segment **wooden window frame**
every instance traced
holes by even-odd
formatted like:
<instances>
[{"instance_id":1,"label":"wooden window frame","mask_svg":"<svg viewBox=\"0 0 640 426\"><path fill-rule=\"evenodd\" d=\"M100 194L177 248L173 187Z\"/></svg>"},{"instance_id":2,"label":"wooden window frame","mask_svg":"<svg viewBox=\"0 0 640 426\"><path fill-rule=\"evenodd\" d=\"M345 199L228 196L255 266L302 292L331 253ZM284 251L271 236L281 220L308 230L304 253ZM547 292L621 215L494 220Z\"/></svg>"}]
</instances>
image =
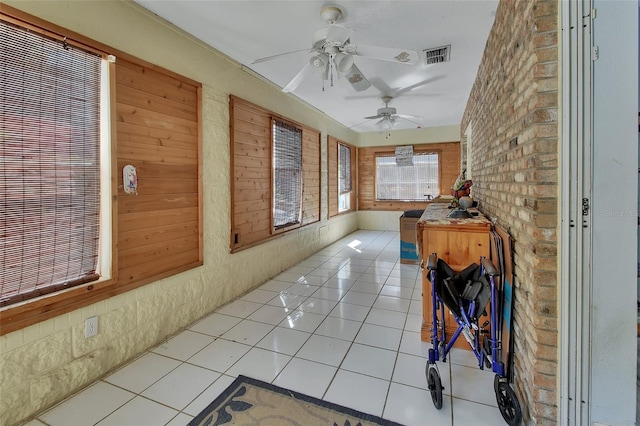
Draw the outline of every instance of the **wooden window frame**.
<instances>
[{"instance_id":1,"label":"wooden window frame","mask_svg":"<svg viewBox=\"0 0 640 426\"><path fill-rule=\"evenodd\" d=\"M172 72L148 63L126 53L90 39L79 34L4 4L1 13L3 19L62 41L66 39L68 43L75 44L84 49L104 55L113 55L117 58L125 59L140 66L188 83L197 88L197 110L196 115L198 131L197 139L198 211L198 229L197 233L198 245L197 259L185 263L170 270L149 274L144 277L134 277L124 282L119 271L118 254L118 221L119 217L118 188L118 128L116 118L116 75L114 62L109 64L110 125L112 130L110 137L110 162L111 178L109 183L112 200L111 207L108 213L111 224L111 266L112 270L110 279L86 283L41 297L10 305L0 309L0 335L4 335L109 298L149 283L202 265L202 184L200 174L202 157L201 152L201 84Z\"/></svg>"},{"instance_id":2,"label":"wooden window frame","mask_svg":"<svg viewBox=\"0 0 640 426\"><path fill-rule=\"evenodd\" d=\"M321 201L321 147L319 131L261 107L231 94L229 98L230 118L230 178L231 210L230 253L234 253L253 247L303 227L320 221ZM299 223L277 229L273 225L273 145L272 124L275 119L302 130L302 179L301 218ZM262 184L252 183L249 176L263 176ZM270 176L268 191L263 188L265 175ZM260 221L252 221L251 215L261 218ZM265 218L268 214L269 227L265 227ZM264 200L268 197L269 203L268 212Z\"/></svg>"},{"instance_id":3,"label":"wooden window frame","mask_svg":"<svg viewBox=\"0 0 640 426\"><path fill-rule=\"evenodd\" d=\"M111 209L110 185L111 164L105 162L110 156L111 143L103 137L110 126L105 120L104 86L108 84L110 66L107 54L88 51L42 31L36 32L1 15L3 44L8 49L3 57L7 102L0 107L3 112L1 120L7 137L0 146L7 172L3 173L1 188L8 190L1 203L7 220L0 220L6 227L0 238L4 250L0 255L6 266L0 273L2 288L0 307L10 306L84 284L111 279L110 249L113 244L110 223L99 221L100 213Z\"/></svg>"},{"instance_id":4,"label":"wooden window frame","mask_svg":"<svg viewBox=\"0 0 640 426\"><path fill-rule=\"evenodd\" d=\"M378 179L378 158L392 158L395 156L395 152L379 152L374 155L375 167L374 194L376 202L419 202L417 203L432 201L428 199L420 200L415 199L411 200L389 199L382 199L378 198L378 188L379 184ZM440 150L435 149L433 150L416 150L413 152L413 156L418 155L428 155L433 154L437 155L438 161L438 195L442 195L441 189L442 187L442 171L440 158L442 154Z\"/></svg>"},{"instance_id":5,"label":"wooden window frame","mask_svg":"<svg viewBox=\"0 0 640 426\"><path fill-rule=\"evenodd\" d=\"M271 231L274 235L286 232L298 228L302 226L302 209L303 211L302 200L303 185L302 160L304 157L302 129L297 126L293 123L280 119L272 117L271 122L272 129L270 141L271 145L270 149L271 155L271 159L270 163L271 167L271 177L272 175L270 190L271 195L270 199L271 203ZM298 220L289 224L277 227L274 222L274 216L273 214L276 202L275 197L275 174L276 168L274 162L275 141L273 128L276 124L277 121L287 126L297 129L300 133L300 150L301 154L299 167L300 165L300 190L298 195L300 205L298 211Z\"/></svg>"},{"instance_id":6,"label":"wooden window frame","mask_svg":"<svg viewBox=\"0 0 640 426\"><path fill-rule=\"evenodd\" d=\"M356 171L357 157L357 150L355 146L329 135L328 140L328 186L329 208L328 214L330 218L340 215L349 213L357 210L357 175ZM349 204L350 208L341 211L339 207L339 199L341 194L339 192L339 150L340 145L350 148L351 183L351 187Z\"/></svg>"},{"instance_id":7,"label":"wooden window frame","mask_svg":"<svg viewBox=\"0 0 640 426\"><path fill-rule=\"evenodd\" d=\"M376 155L394 155L396 146L374 146L370 147L358 147L358 210L401 211L416 209L423 209L430 203L427 201L380 201L375 199L376 189ZM450 194L450 187L454 182L459 173L460 161L460 145L458 141L450 142L419 144L413 144L414 153L431 152L438 152L439 158L439 185L440 194L446 195Z\"/></svg>"}]
</instances>

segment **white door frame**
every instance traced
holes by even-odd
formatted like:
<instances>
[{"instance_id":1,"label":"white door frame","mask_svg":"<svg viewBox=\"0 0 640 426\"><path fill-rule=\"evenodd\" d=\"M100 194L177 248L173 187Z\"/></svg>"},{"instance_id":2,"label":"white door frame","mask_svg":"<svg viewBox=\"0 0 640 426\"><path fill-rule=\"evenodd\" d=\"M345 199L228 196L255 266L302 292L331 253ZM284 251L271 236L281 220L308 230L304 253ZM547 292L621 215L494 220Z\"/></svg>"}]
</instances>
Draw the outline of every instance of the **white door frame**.
<instances>
[{"instance_id":1,"label":"white door frame","mask_svg":"<svg viewBox=\"0 0 640 426\"><path fill-rule=\"evenodd\" d=\"M561 116L560 272L559 401L559 422L570 425L635 425L636 397L636 313L638 154L637 124L638 102L638 2L614 0L572 0L559 2L561 9L561 85L562 89Z\"/></svg>"},{"instance_id":2,"label":"white door frame","mask_svg":"<svg viewBox=\"0 0 640 426\"><path fill-rule=\"evenodd\" d=\"M580 403L589 399L589 375L584 373L589 367L589 351L585 344L589 342L589 316L588 312L589 300L590 263L589 258L591 222L589 209L592 197L590 187L591 165L591 57L591 1L567 1L560 3L562 8L561 59L562 68L561 81L562 94L561 103L562 114L561 131L561 171L560 206L561 210L560 305L560 419L567 419L569 425L588 424L588 404ZM584 213L582 208L584 199Z\"/></svg>"}]
</instances>

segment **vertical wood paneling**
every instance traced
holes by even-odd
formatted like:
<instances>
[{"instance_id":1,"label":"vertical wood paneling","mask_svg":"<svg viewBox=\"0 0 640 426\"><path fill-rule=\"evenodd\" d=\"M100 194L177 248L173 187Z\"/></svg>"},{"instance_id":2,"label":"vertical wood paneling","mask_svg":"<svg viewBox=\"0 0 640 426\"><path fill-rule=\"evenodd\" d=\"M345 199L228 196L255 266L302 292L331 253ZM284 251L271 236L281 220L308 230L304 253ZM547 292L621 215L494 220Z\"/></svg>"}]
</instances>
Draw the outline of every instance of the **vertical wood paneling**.
<instances>
[{"instance_id":1,"label":"vertical wood paneling","mask_svg":"<svg viewBox=\"0 0 640 426\"><path fill-rule=\"evenodd\" d=\"M356 163L357 165L357 151L356 147L349 145L350 153L351 182L351 187L352 189L350 195L350 207L349 211L354 211L358 210L357 205L357 199L358 187L356 182L357 176Z\"/></svg>"},{"instance_id":2,"label":"vertical wood paneling","mask_svg":"<svg viewBox=\"0 0 640 426\"><path fill-rule=\"evenodd\" d=\"M274 235L271 221L272 211L272 137L271 133L272 119L282 120L302 129L302 185L302 213L301 226L320 221L321 177L321 157L320 132L316 130L300 125L232 95L230 99L230 108L231 190L231 221L230 244L231 252L257 244L268 239Z\"/></svg>"},{"instance_id":3,"label":"vertical wood paneling","mask_svg":"<svg viewBox=\"0 0 640 426\"><path fill-rule=\"evenodd\" d=\"M231 152L233 176L231 192L232 196L232 221L231 246L235 247L252 244L270 236L271 232L270 214L271 204L270 200L271 194L271 116L266 112L253 107L249 104L233 99L230 105L231 111Z\"/></svg>"},{"instance_id":4,"label":"vertical wood paneling","mask_svg":"<svg viewBox=\"0 0 640 426\"><path fill-rule=\"evenodd\" d=\"M338 140L332 136L328 136L328 180L328 216L331 217L338 215Z\"/></svg>"},{"instance_id":5,"label":"vertical wood paneling","mask_svg":"<svg viewBox=\"0 0 640 426\"><path fill-rule=\"evenodd\" d=\"M321 177L320 152L320 140L321 136L320 132L309 130L311 129L303 129L303 157L302 168L303 178L302 211L302 224L304 225L315 222L320 220Z\"/></svg>"},{"instance_id":6,"label":"vertical wood paneling","mask_svg":"<svg viewBox=\"0 0 640 426\"><path fill-rule=\"evenodd\" d=\"M381 147L370 147L358 148L358 210L382 210L401 211L413 209L425 209L427 202L411 202L375 201L375 154L385 153L389 154L395 152L395 146L385 146ZM450 142L448 143L426 144L413 145L414 152L438 152L440 157L439 179L440 185L440 194L451 195L451 188L460 172L460 142Z\"/></svg>"},{"instance_id":7,"label":"vertical wood paneling","mask_svg":"<svg viewBox=\"0 0 640 426\"><path fill-rule=\"evenodd\" d=\"M115 100L117 143L118 213L118 286L131 286L134 282L147 281L202 263L201 240L201 199L199 177L200 151L198 87L172 74L165 74L160 70L118 58L116 65L116 95ZM127 163L136 167L138 179L138 195L127 195L123 190L122 169Z\"/></svg>"}]
</instances>

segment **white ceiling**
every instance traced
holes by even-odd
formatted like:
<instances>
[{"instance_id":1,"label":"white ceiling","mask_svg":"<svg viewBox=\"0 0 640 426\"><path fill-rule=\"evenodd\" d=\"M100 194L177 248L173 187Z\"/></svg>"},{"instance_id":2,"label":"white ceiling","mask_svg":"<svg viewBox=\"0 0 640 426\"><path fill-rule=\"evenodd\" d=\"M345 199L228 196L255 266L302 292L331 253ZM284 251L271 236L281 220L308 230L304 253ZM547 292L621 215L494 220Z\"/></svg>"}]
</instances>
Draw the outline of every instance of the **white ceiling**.
<instances>
[{"instance_id":1,"label":"white ceiling","mask_svg":"<svg viewBox=\"0 0 640 426\"><path fill-rule=\"evenodd\" d=\"M359 1L343 0L336 3L311 0L286 1L148 0L134 0L139 4L179 27L279 86L284 87L309 61L314 54L310 52L313 32L328 25L319 14L323 6L332 5L342 9L342 17L336 22L354 30L350 38L352 44L414 50L420 54L417 63L409 65L357 56L354 62L371 84L367 90L356 92L345 78L334 78L333 88L327 80L323 89L322 74L312 73L291 93L356 132L376 131L375 120L363 120L367 116L376 115L377 109L385 106L380 96L386 95L394 97L388 105L396 108L398 113L423 116L422 127L459 125L485 46L487 37L493 22L498 0L413 0ZM425 65L423 50L451 44L450 62ZM269 61L251 64L253 60L292 51L301 51ZM402 120L399 128L416 128L415 124Z\"/></svg>"}]
</instances>

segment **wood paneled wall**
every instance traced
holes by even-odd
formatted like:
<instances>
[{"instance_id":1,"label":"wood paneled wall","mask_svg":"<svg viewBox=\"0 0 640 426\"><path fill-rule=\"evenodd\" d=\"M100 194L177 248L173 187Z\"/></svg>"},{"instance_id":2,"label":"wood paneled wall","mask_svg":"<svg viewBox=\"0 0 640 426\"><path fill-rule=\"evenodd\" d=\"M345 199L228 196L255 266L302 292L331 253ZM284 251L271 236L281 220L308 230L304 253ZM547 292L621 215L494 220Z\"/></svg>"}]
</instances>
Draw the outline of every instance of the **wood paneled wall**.
<instances>
[{"instance_id":1,"label":"wood paneled wall","mask_svg":"<svg viewBox=\"0 0 640 426\"><path fill-rule=\"evenodd\" d=\"M393 154L396 146L382 146L378 147L364 147L358 149L358 210L377 210L400 211L415 209L425 209L427 202L376 201L375 193L375 172L376 168L375 157L379 154ZM413 145L414 152L438 152L440 164L439 171L440 195L451 195L451 188L460 172L460 142L447 142L447 143L425 144Z\"/></svg>"},{"instance_id":2,"label":"wood paneled wall","mask_svg":"<svg viewBox=\"0 0 640 426\"><path fill-rule=\"evenodd\" d=\"M320 220L321 184L321 160L320 133L303 127L303 143L302 150L303 162L302 166L303 180L302 213L302 225L309 224Z\"/></svg>"},{"instance_id":3,"label":"wood paneled wall","mask_svg":"<svg viewBox=\"0 0 640 426\"><path fill-rule=\"evenodd\" d=\"M199 176L199 86L177 76L149 66L118 58L116 69L116 112L118 191L118 286L126 287L142 281L149 281L202 264ZM136 167L138 179L137 195L126 194L123 189L122 170L127 163Z\"/></svg>"},{"instance_id":4,"label":"wood paneled wall","mask_svg":"<svg viewBox=\"0 0 640 426\"><path fill-rule=\"evenodd\" d=\"M200 167L201 162L200 121L200 83L161 68L61 27L2 4L2 18L15 19L46 33L63 34L71 41L103 55L115 55L116 63L109 64L110 73L111 131L112 212L103 211L101 220L111 221L113 236L111 259L113 270L111 279L83 284L52 295L7 308L0 312L0 335L70 312L146 284L202 264L202 217ZM138 184L137 195L127 195L123 189L122 169L127 163L137 168Z\"/></svg>"},{"instance_id":5,"label":"wood paneled wall","mask_svg":"<svg viewBox=\"0 0 640 426\"><path fill-rule=\"evenodd\" d=\"M338 196L339 198L338 189L338 139L332 136L328 136L327 141L327 156L328 162L327 166L328 170L328 216L331 217L338 215Z\"/></svg>"},{"instance_id":6,"label":"wood paneled wall","mask_svg":"<svg viewBox=\"0 0 640 426\"><path fill-rule=\"evenodd\" d=\"M271 222L272 210L272 172L271 161L272 119L277 118L302 129L302 175L303 181L302 204L302 225L313 223L320 220L321 171L320 131L300 125L251 103L230 95L230 106L231 190L231 206L232 210L230 244L232 252L252 246L273 236L274 232Z\"/></svg>"},{"instance_id":7,"label":"wood paneled wall","mask_svg":"<svg viewBox=\"0 0 640 426\"><path fill-rule=\"evenodd\" d=\"M271 164L271 117L268 112L255 107L251 104L231 98L230 104L231 132L231 152L232 188L231 193L232 221L231 244L232 248L249 245L267 238L271 235Z\"/></svg>"}]
</instances>

